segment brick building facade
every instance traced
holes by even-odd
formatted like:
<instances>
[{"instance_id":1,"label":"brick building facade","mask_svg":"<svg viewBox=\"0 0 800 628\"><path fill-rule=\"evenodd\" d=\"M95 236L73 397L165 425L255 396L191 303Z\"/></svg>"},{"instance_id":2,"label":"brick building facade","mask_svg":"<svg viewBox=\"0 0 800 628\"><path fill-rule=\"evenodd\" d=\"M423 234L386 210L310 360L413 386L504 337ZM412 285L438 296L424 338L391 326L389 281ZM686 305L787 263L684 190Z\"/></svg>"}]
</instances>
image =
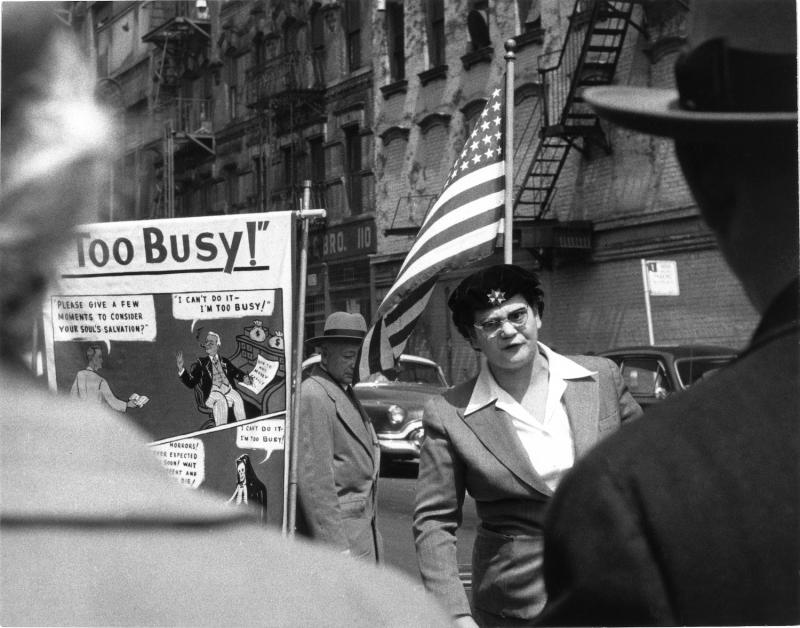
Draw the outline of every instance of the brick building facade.
<instances>
[{"instance_id":1,"label":"brick building facade","mask_svg":"<svg viewBox=\"0 0 800 628\"><path fill-rule=\"evenodd\" d=\"M596 352L615 346L649 343L640 259L669 259L677 262L681 296L651 298L654 337L657 344L700 342L743 347L758 321L756 313L721 258L680 173L670 141L628 132L600 122L601 135L575 134L542 216L531 222L529 209L516 202L514 261L540 272L547 300L540 338L563 352ZM537 3L449 1L444 10L444 53L430 53L436 40L423 16L431 3L406 0L406 80L394 82L387 67L376 68L376 80L383 98L376 105L376 206L379 235L378 253L371 258L376 303L391 282L431 196L444 179L489 91L502 83L504 43L510 37L517 41L515 83L514 191L522 187L542 130L559 131L551 113L543 110L558 96L542 71L564 57L570 42L570 25L582 19L573 17L586 3L564 0ZM686 26L686 4L666 0L646 4L602 3L630 11L627 29L605 83L672 87L672 69ZM443 277L406 350L435 358L456 382L477 370L475 355L450 322L445 299L467 272L463 269ZM613 15L598 18L597 32L605 35L607 50ZM565 239L551 236L550 228L581 240L580 249L565 244ZM602 44L596 57L572 72L576 75L604 54ZM588 247L583 239L587 223L592 231ZM431 58L443 61L444 68L432 66ZM480 35L489 35L481 48ZM503 261L499 250L494 262Z\"/></svg>"},{"instance_id":2,"label":"brick building facade","mask_svg":"<svg viewBox=\"0 0 800 628\"><path fill-rule=\"evenodd\" d=\"M599 351L614 345L648 342L640 258L677 260L681 291L679 297L652 297L655 342L711 342L741 347L756 324L756 315L723 263L683 181L669 142L599 124L579 101L580 86L594 82L671 86L672 67L686 25L686 1L654 0L646 4L581 0L231 0L188 2L69 2L71 19L98 67L98 93L118 112L122 137L118 169L109 184L102 221L292 209L298 207L305 179L312 183L312 207L325 207L328 219L312 227L306 314L308 335L320 332L326 314L335 309L359 311L369 319L391 283L427 208L432 204L491 90L503 83L505 40L516 39L514 111L515 261L541 272L547 300L541 338L564 352ZM406 350L435 358L456 381L476 371L475 356L450 323L445 298L467 270L444 276Z\"/></svg>"}]
</instances>

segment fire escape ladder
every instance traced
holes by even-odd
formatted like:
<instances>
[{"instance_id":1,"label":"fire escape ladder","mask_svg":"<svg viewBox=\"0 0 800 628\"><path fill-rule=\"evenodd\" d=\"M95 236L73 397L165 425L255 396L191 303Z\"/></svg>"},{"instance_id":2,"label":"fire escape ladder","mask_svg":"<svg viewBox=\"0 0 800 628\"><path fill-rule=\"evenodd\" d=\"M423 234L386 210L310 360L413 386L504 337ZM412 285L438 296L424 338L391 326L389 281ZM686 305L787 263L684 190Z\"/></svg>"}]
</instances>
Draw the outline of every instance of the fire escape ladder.
<instances>
[{"instance_id":1,"label":"fire escape ladder","mask_svg":"<svg viewBox=\"0 0 800 628\"><path fill-rule=\"evenodd\" d=\"M539 131L538 145L527 165L524 177L515 192L514 207L515 215L522 218L541 220L549 210L556 184L570 150L573 146L583 151L592 143L609 152L610 148L597 116L583 100L581 94L583 87L610 84L613 80L631 16L634 1L576 0L562 49L555 54L543 54L538 61L543 91L542 127Z\"/></svg>"}]
</instances>

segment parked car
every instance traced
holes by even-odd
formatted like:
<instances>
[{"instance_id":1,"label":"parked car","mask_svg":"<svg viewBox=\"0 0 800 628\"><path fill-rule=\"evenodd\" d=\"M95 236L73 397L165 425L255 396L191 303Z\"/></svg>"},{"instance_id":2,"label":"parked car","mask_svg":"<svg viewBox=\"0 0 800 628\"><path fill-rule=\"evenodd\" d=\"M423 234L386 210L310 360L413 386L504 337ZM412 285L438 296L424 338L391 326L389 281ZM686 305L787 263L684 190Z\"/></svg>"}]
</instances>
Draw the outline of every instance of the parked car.
<instances>
[{"instance_id":1,"label":"parked car","mask_svg":"<svg viewBox=\"0 0 800 628\"><path fill-rule=\"evenodd\" d=\"M443 392L449 387L441 367L432 360L414 355L402 354L399 359L398 375L393 381L380 374L374 376L373 381L357 383L354 387L355 394L370 417L378 438L384 461L406 460L418 460L420 448L424 435L422 420L423 406L430 397ZM303 373L307 373L313 365L321 362L318 354L303 360Z\"/></svg>"},{"instance_id":2,"label":"parked car","mask_svg":"<svg viewBox=\"0 0 800 628\"><path fill-rule=\"evenodd\" d=\"M728 347L705 345L672 345L670 346L642 346L624 347L602 352L598 355L610 358L619 365L624 379L632 395L643 408L657 402L678 391L686 390L700 380L713 375L715 371L732 361L736 356L736 351Z\"/></svg>"}]
</instances>

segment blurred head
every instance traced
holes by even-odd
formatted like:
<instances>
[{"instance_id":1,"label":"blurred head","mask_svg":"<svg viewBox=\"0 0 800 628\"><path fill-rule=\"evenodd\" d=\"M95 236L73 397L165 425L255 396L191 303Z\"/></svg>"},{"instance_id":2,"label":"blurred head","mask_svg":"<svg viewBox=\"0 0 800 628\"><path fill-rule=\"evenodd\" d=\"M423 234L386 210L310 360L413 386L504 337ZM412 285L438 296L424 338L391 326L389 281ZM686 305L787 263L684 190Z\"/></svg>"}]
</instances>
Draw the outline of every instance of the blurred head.
<instances>
[{"instance_id":1,"label":"blurred head","mask_svg":"<svg viewBox=\"0 0 800 628\"><path fill-rule=\"evenodd\" d=\"M110 118L94 101L95 77L66 27L55 17L54 8L62 4L33 2L3 2L0 6L2 13L2 126L0 197L0 348L3 359L17 361L31 334L32 323L39 315L40 299L50 279L56 275L51 265L70 235L72 226L96 216L99 184L107 178L103 170L113 163Z\"/></svg>"},{"instance_id":2,"label":"blurred head","mask_svg":"<svg viewBox=\"0 0 800 628\"><path fill-rule=\"evenodd\" d=\"M757 309L763 313L778 293L797 275L798 249L797 60L796 0L693 0L689 14L687 46L674 65L677 90L612 86L589 88L583 97L602 116L619 125L643 132L673 138L679 163L703 217L716 236L723 255Z\"/></svg>"}]
</instances>

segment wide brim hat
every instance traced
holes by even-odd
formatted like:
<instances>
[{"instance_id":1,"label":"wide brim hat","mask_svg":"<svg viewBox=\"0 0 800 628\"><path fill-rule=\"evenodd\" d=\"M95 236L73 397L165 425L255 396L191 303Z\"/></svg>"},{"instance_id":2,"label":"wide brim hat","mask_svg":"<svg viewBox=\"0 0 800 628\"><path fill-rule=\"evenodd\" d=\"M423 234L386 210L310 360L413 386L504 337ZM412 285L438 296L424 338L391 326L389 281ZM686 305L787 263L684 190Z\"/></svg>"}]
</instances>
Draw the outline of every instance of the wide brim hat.
<instances>
[{"instance_id":1,"label":"wide brim hat","mask_svg":"<svg viewBox=\"0 0 800 628\"><path fill-rule=\"evenodd\" d=\"M365 338L367 331L366 321L362 315L354 313L342 312L334 312L327 317L322 335L310 338L305 343L312 346L331 341L344 341L342 340L361 342Z\"/></svg>"},{"instance_id":2,"label":"wide brim hat","mask_svg":"<svg viewBox=\"0 0 800 628\"><path fill-rule=\"evenodd\" d=\"M645 133L695 141L738 141L748 137L797 132L797 60L796 9L794 0L693 0L689 16L687 47L675 64L676 89L660 89L624 86L603 86L584 89L582 96L600 116L618 125Z\"/></svg>"}]
</instances>

